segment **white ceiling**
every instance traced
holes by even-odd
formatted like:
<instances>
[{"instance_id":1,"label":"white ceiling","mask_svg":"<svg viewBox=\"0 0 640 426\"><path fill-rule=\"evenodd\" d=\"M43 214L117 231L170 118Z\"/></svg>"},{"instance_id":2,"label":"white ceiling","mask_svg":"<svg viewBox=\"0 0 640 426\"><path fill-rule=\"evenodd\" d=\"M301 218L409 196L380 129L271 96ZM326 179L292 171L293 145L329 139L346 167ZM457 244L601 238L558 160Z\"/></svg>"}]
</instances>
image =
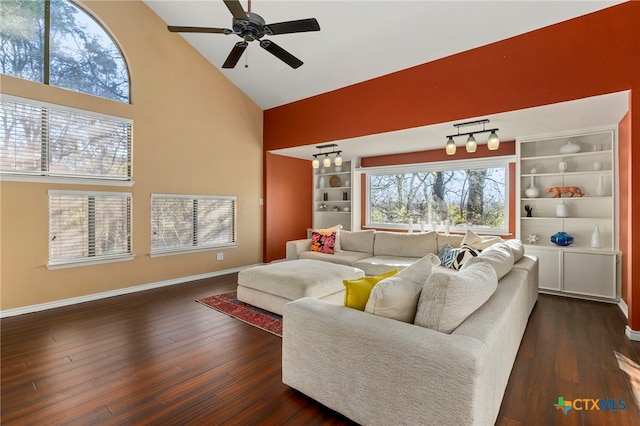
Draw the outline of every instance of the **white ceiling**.
<instances>
[{"instance_id":1,"label":"white ceiling","mask_svg":"<svg viewBox=\"0 0 640 426\"><path fill-rule=\"evenodd\" d=\"M513 0L509 1L343 0L252 0L250 9L271 23L314 17L318 20L322 31L266 36L305 62L299 69L293 69L254 43L250 44L235 69L222 69L221 65L239 38L234 35L210 34L172 34L176 37L183 37L259 106L268 109L431 61L605 8L623 2L598 0L580 1L539 0L535 1ZM502 141L520 136L604 125L616 124L627 108L627 95L619 94L560 105L479 118L491 118L491 127L499 127ZM362 156L378 155L393 152L409 152L444 146L444 135L455 133L451 122L438 125L354 139L347 144ZM143 0L169 25L231 28L232 16L222 0ZM303 147L283 150L286 155L305 157L318 150ZM247 0L241 0L241 4L247 11Z\"/></svg>"}]
</instances>

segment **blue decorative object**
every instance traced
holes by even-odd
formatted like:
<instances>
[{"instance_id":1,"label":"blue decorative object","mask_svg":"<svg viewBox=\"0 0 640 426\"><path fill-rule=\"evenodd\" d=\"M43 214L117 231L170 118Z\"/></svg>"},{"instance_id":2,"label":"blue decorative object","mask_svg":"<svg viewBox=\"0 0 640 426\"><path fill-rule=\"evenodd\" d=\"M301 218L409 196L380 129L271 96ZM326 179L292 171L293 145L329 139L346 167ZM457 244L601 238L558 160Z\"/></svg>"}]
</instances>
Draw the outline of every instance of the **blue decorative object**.
<instances>
[{"instance_id":1,"label":"blue decorative object","mask_svg":"<svg viewBox=\"0 0 640 426\"><path fill-rule=\"evenodd\" d=\"M550 237L551 241L551 242L557 245L562 246L566 246L570 245L574 242L574 238L565 232L558 232Z\"/></svg>"}]
</instances>

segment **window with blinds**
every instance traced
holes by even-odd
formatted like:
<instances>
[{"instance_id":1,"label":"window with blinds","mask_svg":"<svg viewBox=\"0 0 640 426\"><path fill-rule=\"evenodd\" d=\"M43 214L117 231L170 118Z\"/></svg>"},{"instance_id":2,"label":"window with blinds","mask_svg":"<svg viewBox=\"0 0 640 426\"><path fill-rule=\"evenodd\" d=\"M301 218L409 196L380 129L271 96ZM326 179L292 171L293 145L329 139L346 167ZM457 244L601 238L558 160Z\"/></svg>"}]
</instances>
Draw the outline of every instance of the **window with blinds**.
<instances>
[{"instance_id":1,"label":"window with blinds","mask_svg":"<svg viewBox=\"0 0 640 426\"><path fill-rule=\"evenodd\" d=\"M151 201L151 254L159 254L236 246L236 197L152 194Z\"/></svg>"},{"instance_id":2,"label":"window with blinds","mask_svg":"<svg viewBox=\"0 0 640 426\"><path fill-rule=\"evenodd\" d=\"M131 241L131 193L117 192L93 192L49 190L49 267L54 266L94 263L110 261L128 260L132 258Z\"/></svg>"},{"instance_id":3,"label":"window with blinds","mask_svg":"<svg viewBox=\"0 0 640 426\"><path fill-rule=\"evenodd\" d=\"M0 105L0 172L4 175L26 175L83 178L92 178L131 181L132 124L131 120L3 95Z\"/></svg>"}]
</instances>

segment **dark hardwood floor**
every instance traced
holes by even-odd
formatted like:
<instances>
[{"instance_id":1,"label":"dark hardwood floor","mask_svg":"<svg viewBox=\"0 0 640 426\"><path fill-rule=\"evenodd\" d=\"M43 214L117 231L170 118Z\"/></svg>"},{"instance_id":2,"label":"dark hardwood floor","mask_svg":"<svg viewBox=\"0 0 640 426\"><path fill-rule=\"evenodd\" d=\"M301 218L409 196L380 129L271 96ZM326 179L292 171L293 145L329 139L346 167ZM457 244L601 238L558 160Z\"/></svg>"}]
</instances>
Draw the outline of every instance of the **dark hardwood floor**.
<instances>
[{"instance_id":1,"label":"dark hardwood floor","mask_svg":"<svg viewBox=\"0 0 640 426\"><path fill-rule=\"evenodd\" d=\"M197 303L195 299L235 289L237 274L225 276L1 320L1 424L58 424L81 425L112 424L122 425L145 424L179 425L186 424L285 424L290 425L351 424L350 421L281 383L281 339ZM510 379L497 424L502 425L589 425L640 425L640 415L633 396L640 397L640 343L629 341L624 335L625 318L614 305L541 295L533 312ZM625 410L570 410L566 415L554 408L559 396L566 400L589 399L625 400Z\"/></svg>"}]
</instances>

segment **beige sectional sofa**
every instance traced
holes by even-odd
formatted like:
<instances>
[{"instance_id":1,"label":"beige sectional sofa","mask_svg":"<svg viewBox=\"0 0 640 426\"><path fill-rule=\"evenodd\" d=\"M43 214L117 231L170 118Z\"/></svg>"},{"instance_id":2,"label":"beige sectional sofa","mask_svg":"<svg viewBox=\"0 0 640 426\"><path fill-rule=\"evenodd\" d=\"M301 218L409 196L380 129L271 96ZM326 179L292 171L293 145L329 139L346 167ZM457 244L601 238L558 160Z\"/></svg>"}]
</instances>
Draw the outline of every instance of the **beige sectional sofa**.
<instances>
[{"instance_id":1,"label":"beige sectional sofa","mask_svg":"<svg viewBox=\"0 0 640 426\"><path fill-rule=\"evenodd\" d=\"M460 235L445 235L432 232L414 234L368 230L362 231L348 231L340 230L339 235L339 247L334 254L329 254L310 251L311 239L304 239L286 242L286 260L305 259L321 260L355 267L361 269L368 275L377 275L395 268L402 269L410 265L429 253L438 254L447 243L453 247L459 247L464 237Z\"/></svg>"},{"instance_id":2,"label":"beige sectional sofa","mask_svg":"<svg viewBox=\"0 0 640 426\"><path fill-rule=\"evenodd\" d=\"M460 271L443 271L434 266L425 280L413 324L311 298L304 298L285 304L284 321L282 371L283 382L358 423L366 425L494 425L515 358L530 315L538 296L538 260L525 254L519 241L499 243L498 254L488 249L464 265ZM376 256L375 246L372 252L356 251L359 255L346 254L343 259L354 259L353 264ZM479 304L452 325L441 318L456 316L475 301ZM379 255L395 264L401 256ZM353 247L348 242L345 251Z\"/></svg>"}]
</instances>

